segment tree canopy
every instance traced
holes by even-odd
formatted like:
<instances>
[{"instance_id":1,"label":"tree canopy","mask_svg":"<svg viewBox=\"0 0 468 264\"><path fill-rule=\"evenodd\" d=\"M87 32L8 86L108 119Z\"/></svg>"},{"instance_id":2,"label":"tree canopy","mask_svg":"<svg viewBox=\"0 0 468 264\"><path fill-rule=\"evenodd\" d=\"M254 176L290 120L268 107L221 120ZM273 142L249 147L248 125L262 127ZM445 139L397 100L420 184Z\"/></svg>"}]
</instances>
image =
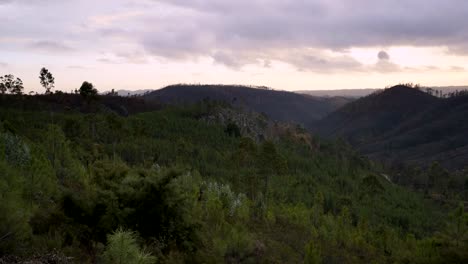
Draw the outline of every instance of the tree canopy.
<instances>
[{"instance_id":1,"label":"tree canopy","mask_svg":"<svg viewBox=\"0 0 468 264\"><path fill-rule=\"evenodd\" d=\"M96 95L97 95L98 91L97 90L92 83L85 81L81 86L79 90L80 95L86 98L92 97Z\"/></svg>"},{"instance_id":2,"label":"tree canopy","mask_svg":"<svg viewBox=\"0 0 468 264\"><path fill-rule=\"evenodd\" d=\"M467 219L464 206L457 203L468 198L468 192L462 183L453 189L438 190L439 181L434 179L434 189L418 192L394 183L380 173L385 171L379 162L371 162L342 141L323 140L308 134L307 143L296 136L307 132L294 125L272 126L264 138L228 133L226 124L210 122L203 115L215 115L229 105L213 102L202 102L194 105L172 106L124 114L118 112L126 98L116 98L120 104L113 108L99 100L95 112L85 110L86 101L76 94L42 95L22 97L6 94L1 97L0 114L0 264L15 257L16 262L37 262L38 255L46 263L57 263L57 257L65 256L82 263L240 263L464 263L468 260ZM420 173L433 177L453 175L435 165ZM21 104L26 100L44 100L50 104L32 109L29 104ZM432 197L432 191L445 196L435 201ZM466 172L457 172L459 179L466 179ZM83 90L95 89L88 82Z\"/></svg>"},{"instance_id":3,"label":"tree canopy","mask_svg":"<svg viewBox=\"0 0 468 264\"><path fill-rule=\"evenodd\" d=\"M9 75L0 76L0 93L4 94L7 93L18 94L22 94L23 90L24 89L22 80L19 78L15 78L15 76L8 74Z\"/></svg>"},{"instance_id":4,"label":"tree canopy","mask_svg":"<svg viewBox=\"0 0 468 264\"><path fill-rule=\"evenodd\" d=\"M42 68L40 72L39 78L40 80L41 85L46 89L46 94L47 94L51 93L51 89L53 89L55 84L55 79L52 74L48 69L44 68Z\"/></svg>"}]
</instances>

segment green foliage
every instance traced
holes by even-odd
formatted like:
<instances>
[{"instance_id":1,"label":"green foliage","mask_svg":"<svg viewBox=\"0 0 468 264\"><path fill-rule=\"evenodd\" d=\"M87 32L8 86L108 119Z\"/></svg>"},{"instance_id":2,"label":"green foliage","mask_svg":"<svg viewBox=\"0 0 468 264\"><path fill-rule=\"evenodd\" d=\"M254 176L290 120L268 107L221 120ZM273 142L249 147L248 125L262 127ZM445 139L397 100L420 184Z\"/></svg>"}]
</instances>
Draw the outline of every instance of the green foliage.
<instances>
[{"instance_id":1,"label":"green foliage","mask_svg":"<svg viewBox=\"0 0 468 264\"><path fill-rule=\"evenodd\" d=\"M84 81L79 90L80 95L84 97L85 98L91 98L97 95L97 90L92 83L91 83Z\"/></svg>"},{"instance_id":2,"label":"green foliage","mask_svg":"<svg viewBox=\"0 0 468 264\"><path fill-rule=\"evenodd\" d=\"M145 252L141 250L137 243L136 237L134 233L130 231L126 231L120 228L112 234L108 236L108 243L104 252L103 257L104 263L115 264L147 264L156 263L156 258Z\"/></svg>"},{"instance_id":3,"label":"green foliage","mask_svg":"<svg viewBox=\"0 0 468 264\"><path fill-rule=\"evenodd\" d=\"M451 255L450 258L463 259L468 260L468 254L466 253L468 249L468 213L465 212L463 204L460 204L449 216L449 220L446 224L446 227L439 234L440 239L445 243L450 246L451 250L450 250L444 254Z\"/></svg>"},{"instance_id":4,"label":"green foliage","mask_svg":"<svg viewBox=\"0 0 468 264\"><path fill-rule=\"evenodd\" d=\"M19 245L24 245L25 240L29 238L31 234L31 229L28 223L32 209L23 197L24 192L23 181L17 171L12 167L6 164L4 160L0 160L0 220L0 255L15 251Z\"/></svg>"},{"instance_id":5,"label":"green foliage","mask_svg":"<svg viewBox=\"0 0 468 264\"><path fill-rule=\"evenodd\" d=\"M224 256L224 261L227 263L238 263L252 261L255 254L254 251L255 251L254 242L250 234L242 228L234 227L229 229L227 233L219 243L218 246L222 245L222 250L219 254Z\"/></svg>"},{"instance_id":6,"label":"green foliage","mask_svg":"<svg viewBox=\"0 0 468 264\"><path fill-rule=\"evenodd\" d=\"M66 181L84 179L83 175L85 174L83 166L74 158L70 147L70 143L60 127L56 125L47 125L42 136L42 142L43 150L54 170L57 178L64 185Z\"/></svg>"},{"instance_id":7,"label":"green foliage","mask_svg":"<svg viewBox=\"0 0 468 264\"><path fill-rule=\"evenodd\" d=\"M241 135L241 133L239 127L234 123L229 123L226 128L224 132L230 136L236 137L240 137Z\"/></svg>"},{"instance_id":8,"label":"green foliage","mask_svg":"<svg viewBox=\"0 0 468 264\"><path fill-rule=\"evenodd\" d=\"M189 218L189 210L185 195L179 187L173 183L176 178L181 176L180 172L174 171L170 171L154 176L150 174L140 177L126 180L125 184L134 190L122 190L125 192L122 202L126 208L133 208L126 217L126 221L127 225L136 230L145 238L153 237L168 243L172 243L186 250L195 250L197 239L195 230L197 226L193 219Z\"/></svg>"},{"instance_id":9,"label":"green foliage","mask_svg":"<svg viewBox=\"0 0 468 264\"><path fill-rule=\"evenodd\" d=\"M18 137L9 133L0 133L0 140L3 141L2 147L4 154L3 154L7 162L12 166L18 166L22 167L27 166L30 162L31 158L30 151L29 147Z\"/></svg>"},{"instance_id":10,"label":"green foliage","mask_svg":"<svg viewBox=\"0 0 468 264\"><path fill-rule=\"evenodd\" d=\"M21 95L23 90L24 89L22 80L19 78L15 78L13 75L9 74L8 75L0 76L0 92L1 94L5 94L7 92L14 94Z\"/></svg>"},{"instance_id":11,"label":"green foliage","mask_svg":"<svg viewBox=\"0 0 468 264\"><path fill-rule=\"evenodd\" d=\"M0 253L14 252L20 254L58 250L90 264L99 256L112 264L121 259L126 263L145 261L166 263L299 263L435 263L445 258L460 262L466 257L466 226L461 225L464 213L454 213L445 226L446 208L439 206L421 194L415 193L390 182L380 173L381 169L342 142L323 141L311 136L307 141L297 141L293 134L283 134L258 142L250 138L231 136L223 125L210 124L198 119L215 108L208 102L194 106L170 107L162 110L123 117L104 109L92 114L73 112L33 112L0 108L0 211ZM445 175L445 171L433 168L434 175Z\"/></svg>"},{"instance_id":12,"label":"green foliage","mask_svg":"<svg viewBox=\"0 0 468 264\"><path fill-rule=\"evenodd\" d=\"M42 68L39 75L40 83L46 90L46 94L47 94L51 93L51 89L54 89L55 79L52 74L48 69L44 68Z\"/></svg>"},{"instance_id":13,"label":"green foliage","mask_svg":"<svg viewBox=\"0 0 468 264\"><path fill-rule=\"evenodd\" d=\"M31 236L31 228L29 222L37 207L44 204L55 194L56 188L56 184L50 172L50 168L39 153L34 148L30 148L20 137L7 133L0 133L0 176L0 211L2 212L0 216L0 254L18 249L18 245L24 245Z\"/></svg>"},{"instance_id":14,"label":"green foliage","mask_svg":"<svg viewBox=\"0 0 468 264\"><path fill-rule=\"evenodd\" d=\"M310 242L310 243L306 245L305 254L304 264L318 264L322 263L320 253L317 247L316 248L312 242Z\"/></svg>"}]
</instances>

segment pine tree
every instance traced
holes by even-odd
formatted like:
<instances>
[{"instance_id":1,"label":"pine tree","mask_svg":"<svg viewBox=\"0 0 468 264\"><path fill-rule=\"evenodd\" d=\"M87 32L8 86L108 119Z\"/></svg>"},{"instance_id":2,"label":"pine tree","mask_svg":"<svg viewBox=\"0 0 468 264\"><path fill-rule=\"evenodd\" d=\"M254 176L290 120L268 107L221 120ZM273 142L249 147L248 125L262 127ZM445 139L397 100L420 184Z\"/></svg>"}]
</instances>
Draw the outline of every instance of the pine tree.
<instances>
[{"instance_id":1,"label":"pine tree","mask_svg":"<svg viewBox=\"0 0 468 264\"><path fill-rule=\"evenodd\" d=\"M156 262L156 258L145 252L138 246L136 237L135 233L130 231L126 231L120 228L112 234L108 236L108 244L103 254L103 259L105 263L114 264L148 264Z\"/></svg>"}]
</instances>

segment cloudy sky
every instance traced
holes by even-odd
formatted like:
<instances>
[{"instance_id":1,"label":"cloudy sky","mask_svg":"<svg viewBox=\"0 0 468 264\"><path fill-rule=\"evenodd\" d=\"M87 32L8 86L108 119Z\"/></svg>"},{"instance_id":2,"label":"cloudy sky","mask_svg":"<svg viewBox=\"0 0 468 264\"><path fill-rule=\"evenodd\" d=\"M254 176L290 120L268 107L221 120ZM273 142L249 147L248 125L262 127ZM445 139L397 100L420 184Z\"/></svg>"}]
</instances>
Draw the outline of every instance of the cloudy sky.
<instances>
[{"instance_id":1,"label":"cloudy sky","mask_svg":"<svg viewBox=\"0 0 468 264\"><path fill-rule=\"evenodd\" d=\"M468 85L468 1L462 0L225 0L0 0L0 74L10 73L23 79L26 90L41 91L37 75L41 67L48 67L55 76L57 88L66 91L76 88L85 80L93 82L99 90L122 89L155 89L173 83L226 83L262 85L285 90L353 88L377 88L401 82L412 82L427 85Z\"/></svg>"}]
</instances>

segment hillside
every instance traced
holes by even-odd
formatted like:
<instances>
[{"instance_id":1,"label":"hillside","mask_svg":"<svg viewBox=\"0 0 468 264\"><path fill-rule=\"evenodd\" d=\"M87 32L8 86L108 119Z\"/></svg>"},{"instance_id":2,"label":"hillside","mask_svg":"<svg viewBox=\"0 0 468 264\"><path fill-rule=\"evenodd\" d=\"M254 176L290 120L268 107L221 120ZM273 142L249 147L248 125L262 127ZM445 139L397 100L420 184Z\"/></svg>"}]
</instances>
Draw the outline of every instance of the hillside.
<instances>
[{"instance_id":1,"label":"hillside","mask_svg":"<svg viewBox=\"0 0 468 264\"><path fill-rule=\"evenodd\" d=\"M155 102L149 102L137 97L126 97L107 95L97 95L91 98L84 99L80 94L60 93L54 93L56 94L26 95L17 96L13 95L5 96L0 96L0 106L3 108L20 109L30 111L71 112L76 112L87 113L99 111L113 112L119 115L125 116L138 113L158 110L162 108L162 105Z\"/></svg>"},{"instance_id":2,"label":"hillside","mask_svg":"<svg viewBox=\"0 0 468 264\"><path fill-rule=\"evenodd\" d=\"M372 89L370 88L366 89L362 88L364 89L345 89L323 90L303 90L295 91L296 93L305 94L313 96L328 97L332 97L337 96L342 97L357 98L369 95L370 94L379 90L380 89Z\"/></svg>"},{"instance_id":3,"label":"hillside","mask_svg":"<svg viewBox=\"0 0 468 264\"><path fill-rule=\"evenodd\" d=\"M316 97L289 92L268 89L229 85L173 85L162 89L154 91L143 96L147 101L157 101L157 102L174 104L199 102L205 99L221 101L237 106L241 106L257 112L265 114L271 119L286 122L293 122L298 123L310 128L312 123L352 100L340 97L334 98L324 98Z\"/></svg>"},{"instance_id":4,"label":"hillside","mask_svg":"<svg viewBox=\"0 0 468 264\"><path fill-rule=\"evenodd\" d=\"M467 146L468 142L465 136L467 130L468 102L468 96L459 96L448 98L438 98L416 89L404 86L396 86L360 99L347 105L323 119L316 124L316 131L324 137L343 137L365 154L375 158L391 161L398 161L412 163L420 165L427 165L433 161L438 161L451 168L463 168L467 163L468 157Z\"/></svg>"},{"instance_id":5,"label":"hillside","mask_svg":"<svg viewBox=\"0 0 468 264\"><path fill-rule=\"evenodd\" d=\"M400 124L395 128L381 136L376 138L375 142L369 142L359 147L363 152L368 153L377 158L385 158L406 160L408 162L418 164L428 164L436 160L445 167L463 169L468 165L468 139L467 135L468 127L468 95L439 100L433 105L426 110L418 113Z\"/></svg>"},{"instance_id":6,"label":"hillside","mask_svg":"<svg viewBox=\"0 0 468 264\"><path fill-rule=\"evenodd\" d=\"M32 110L21 103L13 107L0 105L0 212L0 263L116 263L115 259L127 253L125 263L237 263L449 263L461 263L468 258L465 242L451 243L460 236L450 228L466 215L458 210L447 218L448 212L455 208L458 200L438 204L419 193L413 192L390 182L374 164L344 143L317 139L299 127L278 124L265 128L272 131L260 141L252 140L249 135L236 132L235 125L223 123L224 117L237 115L242 122L255 123L259 115L249 115L220 103L206 101L192 105L168 107L159 110L122 116L101 106L92 112L62 111L66 106L56 101L53 107ZM19 96L1 95L3 103L15 101ZM81 101L82 106L102 103Z\"/></svg>"},{"instance_id":7,"label":"hillside","mask_svg":"<svg viewBox=\"0 0 468 264\"><path fill-rule=\"evenodd\" d=\"M342 97L357 98L366 96L383 89L369 88L363 88L361 89L345 89L323 90L304 90L294 91L301 94L305 94L313 96L326 97ZM468 90L468 86L434 86L430 87L425 87L424 89L430 88L434 91L439 91L443 94L448 94L459 91L464 91Z\"/></svg>"}]
</instances>

